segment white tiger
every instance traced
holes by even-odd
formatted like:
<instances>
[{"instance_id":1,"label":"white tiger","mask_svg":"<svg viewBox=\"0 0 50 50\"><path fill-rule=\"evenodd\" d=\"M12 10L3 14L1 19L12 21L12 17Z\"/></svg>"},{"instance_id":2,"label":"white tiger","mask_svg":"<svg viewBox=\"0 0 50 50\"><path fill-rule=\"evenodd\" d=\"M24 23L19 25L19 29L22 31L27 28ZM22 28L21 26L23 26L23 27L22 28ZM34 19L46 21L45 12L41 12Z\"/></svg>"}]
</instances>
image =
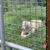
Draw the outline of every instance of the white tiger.
<instances>
[{"instance_id":1,"label":"white tiger","mask_svg":"<svg viewBox=\"0 0 50 50\"><path fill-rule=\"evenodd\" d=\"M37 29L42 26L42 21L40 20L32 20L30 21L23 21L22 24L22 29L21 36L24 37L25 37L29 36L32 32L34 33L36 29Z\"/></svg>"}]
</instances>

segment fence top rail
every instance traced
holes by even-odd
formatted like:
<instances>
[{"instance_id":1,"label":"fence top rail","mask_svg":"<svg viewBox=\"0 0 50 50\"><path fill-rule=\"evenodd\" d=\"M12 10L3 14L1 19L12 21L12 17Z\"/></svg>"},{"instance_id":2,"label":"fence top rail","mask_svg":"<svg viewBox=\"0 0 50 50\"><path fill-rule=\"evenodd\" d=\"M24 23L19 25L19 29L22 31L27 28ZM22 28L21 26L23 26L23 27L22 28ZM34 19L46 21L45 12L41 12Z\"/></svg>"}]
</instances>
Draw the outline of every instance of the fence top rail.
<instances>
[{"instance_id":1,"label":"fence top rail","mask_svg":"<svg viewBox=\"0 0 50 50\"><path fill-rule=\"evenodd\" d=\"M21 50L33 50L31 49L26 47L20 46L20 45L9 42L6 41L5 44L8 48L9 47ZM1 45L1 41L0 39L0 43Z\"/></svg>"}]
</instances>

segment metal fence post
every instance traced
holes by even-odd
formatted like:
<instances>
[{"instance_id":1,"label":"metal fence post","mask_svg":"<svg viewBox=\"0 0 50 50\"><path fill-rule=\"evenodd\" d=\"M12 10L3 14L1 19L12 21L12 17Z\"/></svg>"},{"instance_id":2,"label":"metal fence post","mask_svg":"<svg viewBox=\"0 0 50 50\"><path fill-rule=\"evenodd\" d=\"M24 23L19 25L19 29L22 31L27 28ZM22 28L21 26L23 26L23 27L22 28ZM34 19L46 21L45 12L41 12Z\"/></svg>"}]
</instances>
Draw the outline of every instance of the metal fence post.
<instances>
[{"instance_id":1,"label":"metal fence post","mask_svg":"<svg viewBox=\"0 0 50 50\"><path fill-rule=\"evenodd\" d=\"M4 22L3 17L3 9L2 0L0 0L0 33L1 45L1 50L5 50L5 45L4 47L5 42L4 35L3 23L4 23L3 20Z\"/></svg>"}]
</instances>

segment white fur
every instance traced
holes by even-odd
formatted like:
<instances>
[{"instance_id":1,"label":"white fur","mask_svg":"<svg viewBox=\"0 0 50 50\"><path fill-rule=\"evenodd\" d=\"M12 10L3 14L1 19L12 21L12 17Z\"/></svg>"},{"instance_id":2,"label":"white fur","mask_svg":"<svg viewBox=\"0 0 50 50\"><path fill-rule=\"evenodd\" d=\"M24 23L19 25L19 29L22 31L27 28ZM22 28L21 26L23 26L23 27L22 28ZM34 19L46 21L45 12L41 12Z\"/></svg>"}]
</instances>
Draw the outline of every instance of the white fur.
<instances>
[{"instance_id":1,"label":"white fur","mask_svg":"<svg viewBox=\"0 0 50 50\"><path fill-rule=\"evenodd\" d=\"M42 26L42 21L40 20L32 20L30 21L23 21L22 24L22 30L21 35L22 37L26 37L30 35L32 31L34 33L36 29L37 29ZM26 34L24 33L28 30L28 34ZM26 26L30 27L27 29L26 28ZM30 32L29 30L30 29ZM25 30L26 30L26 31L25 32Z\"/></svg>"}]
</instances>

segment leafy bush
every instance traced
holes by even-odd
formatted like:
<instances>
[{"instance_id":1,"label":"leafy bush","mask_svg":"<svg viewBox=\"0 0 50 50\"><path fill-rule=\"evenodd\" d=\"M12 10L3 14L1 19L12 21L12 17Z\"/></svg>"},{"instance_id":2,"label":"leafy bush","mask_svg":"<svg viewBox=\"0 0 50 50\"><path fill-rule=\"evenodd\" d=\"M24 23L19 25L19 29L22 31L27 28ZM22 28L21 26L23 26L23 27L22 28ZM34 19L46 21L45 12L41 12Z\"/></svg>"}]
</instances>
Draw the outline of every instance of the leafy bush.
<instances>
[{"instance_id":1,"label":"leafy bush","mask_svg":"<svg viewBox=\"0 0 50 50\"><path fill-rule=\"evenodd\" d=\"M46 32L45 27L39 28L39 29L34 32L36 33L33 33L29 36L25 38L23 38L19 35L21 35L21 29L22 21L25 20L29 20L36 19L45 20L46 15L45 11L46 13L46 11L45 7L43 7L38 6L35 8L36 7L27 8L23 6L24 7L21 6L20 8L19 4L16 8L15 10L13 6L12 11L10 6L9 8L9 11L4 14L4 18L5 28L5 39L8 41L16 43L21 45L24 46L34 49L43 50L42 45L42 44L46 37L45 38L46 35L44 34L46 33L45 30ZM19 9L18 10L18 8L19 8ZM42 8L42 11L41 9ZM10 10L11 10L11 11L10 12ZM31 10L31 11L30 12L30 10ZM37 46L38 46L38 47L37 48Z\"/></svg>"}]
</instances>

